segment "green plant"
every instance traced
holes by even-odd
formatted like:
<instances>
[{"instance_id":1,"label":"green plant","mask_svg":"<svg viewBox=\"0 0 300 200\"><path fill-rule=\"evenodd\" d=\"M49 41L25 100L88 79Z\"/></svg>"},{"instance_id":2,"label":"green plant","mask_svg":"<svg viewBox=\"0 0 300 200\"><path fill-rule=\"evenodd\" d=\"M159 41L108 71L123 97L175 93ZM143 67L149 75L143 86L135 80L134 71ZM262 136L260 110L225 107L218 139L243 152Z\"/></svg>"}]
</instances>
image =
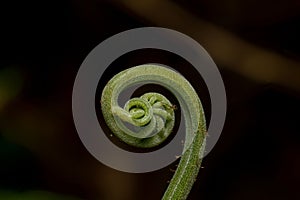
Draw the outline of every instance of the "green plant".
<instances>
[{"instance_id":1,"label":"green plant","mask_svg":"<svg viewBox=\"0 0 300 200\"><path fill-rule=\"evenodd\" d=\"M185 119L186 129L186 135L183 153L176 171L162 199L164 200L169 199L175 200L180 199L186 199L190 191L199 171L204 151L206 139L206 127L205 118L202 106L197 94L189 82L177 72L162 66L150 64L146 64L127 69L114 76L107 84L102 92L101 103L101 107L104 118L108 126L115 135L127 144L137 147L144 148L150 148L161 144L170 134L174 125L174 107L168 99L162 95L157 93L147 93L138 98L130 99L122 109L118 104L118 96L126 87L140 83L153 83L158 84L168 89L175 95L178 100ZM128 128L123 122L128 123L137 127L141 127L141 129L135 132Z\"/></svg>"}]
</instances>

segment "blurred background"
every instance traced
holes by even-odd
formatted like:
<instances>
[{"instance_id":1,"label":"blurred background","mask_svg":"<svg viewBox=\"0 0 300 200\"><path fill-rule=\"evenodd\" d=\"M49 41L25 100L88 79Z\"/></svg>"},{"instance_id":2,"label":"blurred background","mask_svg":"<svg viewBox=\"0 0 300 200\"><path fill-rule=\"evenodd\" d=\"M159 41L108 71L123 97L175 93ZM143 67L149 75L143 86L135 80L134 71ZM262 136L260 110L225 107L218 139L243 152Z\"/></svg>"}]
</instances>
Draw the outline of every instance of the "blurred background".
<instances>
[{"instance_id":1,"label":"blurred background","mask_svg":"<svg viewBox=\"0 0 300 200\"><path fill-rule=\"evenodd\" d=\"M188 199L228 199L232 200L249 199L299 199L300 171L300 137L299 133L300 93L300 4L298 0L273 1L227 0L223 1L181 0L117 0L23 1L2 2L0 8L1 35L0 44L1 49L0 70L0 199L37 199L138 200L142 199L151 200L161 198L173 173L176 163L154 172L142 174L131 174L117 171L103 165L90 155L81 142L74 127L71 108L73 83L77 72L83 60L93 48L105 39L115 34L129 29L147 26L159 26L177 30L194 38L205 48L217 64L224 80L228 102L228 111L224 130L217 144L204 161L197 180ZM146 51L124 62L135 63L135 59L155 60L159 55L152 52L150 58ZM167 59L169 63L179 64L175 60Z\"/></svg>"}]
</instances>

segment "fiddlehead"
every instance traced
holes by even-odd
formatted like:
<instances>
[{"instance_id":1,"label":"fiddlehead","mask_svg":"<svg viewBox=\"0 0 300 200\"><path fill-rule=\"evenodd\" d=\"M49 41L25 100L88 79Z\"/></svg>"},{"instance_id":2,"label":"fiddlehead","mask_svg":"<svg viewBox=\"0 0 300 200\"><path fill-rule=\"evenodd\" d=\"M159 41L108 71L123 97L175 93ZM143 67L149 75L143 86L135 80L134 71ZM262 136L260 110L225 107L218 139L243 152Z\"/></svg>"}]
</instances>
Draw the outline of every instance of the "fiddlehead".
<instances>
[{"instance_id":1,"label":"fiddlehead","mask_svg":"<svg viewBox=\"0 0 300 200\"><path fill-rule=\"evenodd\" d=\"M102 92L101 103L101 107L104 118L108 126L115 135L127 144L138 147L145 148L150 148L161 144L170 134L174 126L174 108L171 102L167 98L160 94L156 93L147 93L138 98L130 99L122 109L118 104L118 97L122 90L130 86L141 83L153 83L161 85L170 90L177 98L184 115L185 120L186 134L183 153L177 169L162 199L186 199L190 191L198 173L203 155L205 146L206 126L204 114L202 106L197 94L189 82L182 76L178 73L165 67L151 64L147 64L127 69L114 76L107 84ZM140 128L136 131L131 130L127 125Z\"/></svg>"}]
</instances>

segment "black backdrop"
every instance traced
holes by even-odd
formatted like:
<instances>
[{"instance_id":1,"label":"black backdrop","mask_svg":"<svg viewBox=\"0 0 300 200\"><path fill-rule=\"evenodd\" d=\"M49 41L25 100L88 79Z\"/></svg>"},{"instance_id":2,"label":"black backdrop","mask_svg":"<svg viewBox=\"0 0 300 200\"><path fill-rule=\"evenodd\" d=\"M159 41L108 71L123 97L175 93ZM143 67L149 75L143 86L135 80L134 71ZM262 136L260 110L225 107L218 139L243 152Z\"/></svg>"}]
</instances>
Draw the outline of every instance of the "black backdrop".
<instances>
[{"instance_id":1,"label":"black backdrop","mask_svg":"<svg viewBox=\"0 0 300 200\"><path fill-rule=\"evenodd\" d=\"M172 176L176 163L158 171L144 174L128 174L108 168L93 158L82 145L74 127L71 107L73 82L82 61L94 47L109 36L131 28L156 25L109 1L94 0L82 1L29 1L11 1L1 4L1 19L0 102L0 198L7 199L21 198L36 199L65 199L69 198L82 199L159 199L167 186L167 182ZM297 199L300 182L300 140L298 123L300 110L299 101L300 95L299 90L274 83L260 82L252 79L216 62L224 79L228 101L228 109L225 127L219 141L211 153L205 158L197 180L188 199ZM280 4L266 1L254 5L248 1L229 1L218 4L190 1L177 1L176 4L196 16L224 29L257 46L274 52L300 63L299 32L300 21L298 1L286 1ZM154 52L146 51L124 61L128 65L151 59L171 64L182 62L169 55L161 56ZM209 108L209 101L204 98L206 103ZM158 8L156 12L165 12ZM283 79L290 79L283 75Z\"/></svg>"}]
</instances>

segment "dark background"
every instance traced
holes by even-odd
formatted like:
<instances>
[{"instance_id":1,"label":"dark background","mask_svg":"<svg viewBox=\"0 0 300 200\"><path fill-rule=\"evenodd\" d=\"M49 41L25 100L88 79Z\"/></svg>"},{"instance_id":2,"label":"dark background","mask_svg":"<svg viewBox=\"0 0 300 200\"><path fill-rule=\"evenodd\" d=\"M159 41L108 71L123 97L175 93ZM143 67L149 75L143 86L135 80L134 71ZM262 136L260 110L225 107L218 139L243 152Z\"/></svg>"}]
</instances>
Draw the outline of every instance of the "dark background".
<instances>
[{"instance_id":1,"label":"dark background","mask_svg":"<svg viewBox=\"0 0 300 200\"><path fill-rule=\"evenodd\" d=\"M241 0L211 1L180 0L172 1L161 0L127 1L76 0L72 1L12 1L2 2L0 8L1 55L0 64L0 199L98 199L111 200L160 199L173 173L176 163L158 171L144 174L128 174L108 168L92 157L83 146L74 127L71 108L73 83L78 69L89 52L103 40L119 32L134 28L146 26L160 26L174 29L191 36L206 48L218 66L225 84L228 102L228 111L224 130L217 144L204 161L197 180L188 199L299 199L300 171L299 101L300 97L300 4L298 0L275 1L268 0L260 1ZM130 64L141 61L145 58L178 64L177 60L167 56L158 58L156 53L149 54L145 51L123 62Z\"/></svg>"}]
</instances>

